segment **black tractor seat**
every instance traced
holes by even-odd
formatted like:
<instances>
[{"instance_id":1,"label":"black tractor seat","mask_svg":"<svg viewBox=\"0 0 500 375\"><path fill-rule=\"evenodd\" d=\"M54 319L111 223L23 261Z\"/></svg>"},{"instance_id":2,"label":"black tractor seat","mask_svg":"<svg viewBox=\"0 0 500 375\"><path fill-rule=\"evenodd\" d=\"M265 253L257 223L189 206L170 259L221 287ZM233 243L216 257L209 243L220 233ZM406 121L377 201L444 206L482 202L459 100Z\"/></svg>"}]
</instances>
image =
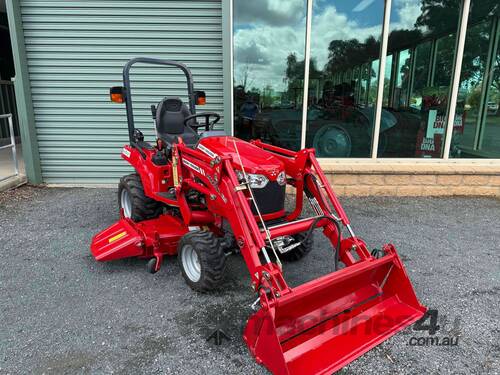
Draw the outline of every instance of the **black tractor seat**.
<instances>
[{"instance_id":1,"label":"black tractor seat","mask_svg":"<svg viewBox=\"0 0 500 375\"><path fill-rule=\"evenodd\" d=\"M189 123L195 124L194 119L189 121L186 127L184 124L185 119L192 114L179 97L166 97L157 105L155 120L157 133L158 137L170 146L178 141L179 136L188 147L195 147L199 139L199 136L196 131L189 126Z\"/></svg>"}]
</instances>

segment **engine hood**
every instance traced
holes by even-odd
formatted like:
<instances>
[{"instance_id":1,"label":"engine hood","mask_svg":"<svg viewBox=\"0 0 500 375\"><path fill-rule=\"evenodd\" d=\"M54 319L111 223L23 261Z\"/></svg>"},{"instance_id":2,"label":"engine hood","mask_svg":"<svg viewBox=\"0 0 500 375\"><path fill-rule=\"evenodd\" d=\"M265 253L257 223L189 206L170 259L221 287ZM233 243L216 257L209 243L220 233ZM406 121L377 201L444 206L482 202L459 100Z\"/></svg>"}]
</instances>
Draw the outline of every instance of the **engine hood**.
<instances>
[{"instance_id":1,"label":"engine hood","mask_svg":"<svg viewBox=\"0 0 500 375\"><path fill-rule=\"evenodd\" d=\"M231 136L214 136L201 139L197 147L201 151L212 157L219 156L233 156L233 168L241 170L239 159L235 147L237 147L242 162L247 173L264 174L272 181L276 180L279 173L284 170L284 164L276 157L271 153L264 150L250 143Z\"/></svg>"}]
</instances>

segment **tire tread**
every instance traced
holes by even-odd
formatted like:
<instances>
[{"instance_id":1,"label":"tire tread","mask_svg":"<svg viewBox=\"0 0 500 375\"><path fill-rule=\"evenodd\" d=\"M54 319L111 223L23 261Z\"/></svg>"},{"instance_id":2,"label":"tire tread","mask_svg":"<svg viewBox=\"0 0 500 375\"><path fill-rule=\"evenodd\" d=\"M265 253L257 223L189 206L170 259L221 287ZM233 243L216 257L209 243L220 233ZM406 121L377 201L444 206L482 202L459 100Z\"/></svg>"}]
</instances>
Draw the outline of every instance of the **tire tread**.
<instances>
[{"instance_id":1,"label":"tire tread","mask_svg":"<svg viewBox=\"0 0 500 375\"><path fill-rule=\"evenodd\" d=\"M210 291L218 287L223 280L225 268L226 257L220 242L220 238L216 237L212 232L206 231L193 231L184 235L178 245L178 260L183 276L190 287L195 290L202 292ZM184 271L181 255L182 247L187 244L191 245L198 254L202 270L200 280L196 282L191 281Z\"/></svg>"},{"instance_id":2,"label":"tire tread","mask_svg":"<svg viewBox=\"0 0 500 375\"><path fill-rule=\"evenodd\" d=\"M310 236L307 240L297 247L284 254L281 255L282 259L286 261L297 261L301 259L309 253L312 249L314 243L313 236ZM293 237L298 241L304 241L305 237L305 233L299 233Z\"/></svg>"},{"instance_id":3,"label":"tire tread","mask_svg":"<svg viewBox=\"0 0 500 375\"><path fill-rule=\"evenodd\" d=\"M150 198L145 195L143 185L140 176L136 173L135 173L124 176L120 179L118 193L119 207L121 207L121 200L120 200L122 189L128 189L132 202L132 210L131 219L136 222L156 218L162 213L162 207L161 203Z\"/></svg>"}]
</instances>

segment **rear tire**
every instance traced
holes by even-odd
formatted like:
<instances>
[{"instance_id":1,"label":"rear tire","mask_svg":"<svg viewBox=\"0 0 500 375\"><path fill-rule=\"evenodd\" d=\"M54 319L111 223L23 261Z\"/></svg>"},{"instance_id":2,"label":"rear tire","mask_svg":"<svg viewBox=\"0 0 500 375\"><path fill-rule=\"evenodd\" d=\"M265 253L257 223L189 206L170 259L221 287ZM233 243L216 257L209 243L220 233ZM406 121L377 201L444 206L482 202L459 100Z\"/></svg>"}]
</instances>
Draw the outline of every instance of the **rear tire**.
<instances>
[{"instance_id":1,"label":"rear tire","mask_svg":"<svg viewBox=\"0 0 500 375\"><path fill-rule=\"evenodd\" d=\"M130 218L134 221L137 222L158 217L162 211L162 204L144 195L144 190L140 176L137 174L131 174L121 178L118 187L118 198L119 208L124 210L124 216Z\"/></svg>"},{"instance_id":2,"label":"rear tire","mask_svg":"<svg viewBox=\"0 0 500 375\"><path fill-rule=\"evenodd\" d=\"M220 242L220 239L211 232L203 231L193 231L184 235L178 245L178 261L184 278L186 282L192 289L202 292L213 290L222 282L225 268L226 257Z\"/></svg>"},{"instance_id":3,"label":"rear tire","mask_svg":"<svg viewBox=\"0 0 500 375\"><path fill-rule=\"evenodd\" d=\"M300 233L293 236L296 241L303 242L299 245L288 252L281 255L281 258L286 261L297 261L301 259L305 256L312 250L313 244L313 237L312 235L305 241L306 235L305 233Z\"/></svg>"},{"instance_id":4,"label":"rear tire","mask_svg":"<svg viewBox=\"0 0 500 375\"><path fill-rule=\"evenodd\" d=\"M317 157L350 157L352 152L352 141L348 131L342 126L333 123L322 126L315 134L313 140L313 147L315 148Z\"/></svg>"}]
</instances>

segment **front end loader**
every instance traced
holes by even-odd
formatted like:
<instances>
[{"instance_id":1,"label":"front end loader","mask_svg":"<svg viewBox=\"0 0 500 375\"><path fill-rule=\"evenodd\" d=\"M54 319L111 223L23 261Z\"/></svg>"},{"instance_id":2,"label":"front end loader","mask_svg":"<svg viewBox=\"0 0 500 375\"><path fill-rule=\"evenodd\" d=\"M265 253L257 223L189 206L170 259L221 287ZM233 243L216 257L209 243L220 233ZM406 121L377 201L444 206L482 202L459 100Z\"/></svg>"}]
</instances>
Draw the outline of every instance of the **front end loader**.
<instances>
[{"instance_id":1,"label":"front end loader","mask_svg":"<svg viewBox=\"0 0 500 375\"><path fill-rule=\"evenodd\" d=\"M423 316L427 309L419 303L404 267L393 244L386 244L379 250L369 250L365 242L355 235L348 218L315 157L315 149L305 149L295 152L257 141L246 142L212 129L221 117L211 112L196 113L196 105L205 104L205 92L194 91L191 73L185 65L172 61L136 57L124 67L124 86L111 88L111 100L126 103L130 143L124 146L121 156L135 169L135 173L121 179L118 190L120 211L119 221L95 236L92 241L91 252L98 261L107 261L128 257L146 258L149 271L153 273L160 269L163 257L177 255L181 271L188 285L196 291L209 291L221 285L224 275L226 257L230 254L242 254L250 275L250 286L257 299L253 306L256 311L250 316L244 331L244 339L255 360L274 374L331 374ZM129 72L134 63L145 63L180 68L187 78L188 106L180 98L167 97L151 108L156 130L156 143L145 142L142 133L134 127ZM320 232L330 241L334 272L293 288L285 281L286 262L302 259L314 246L314 232ZM284 206L287 189L294 197L294 206L290 211ZM305 214L304 202L310 206L313 215Z\"/></svg>"}]
</instances>

